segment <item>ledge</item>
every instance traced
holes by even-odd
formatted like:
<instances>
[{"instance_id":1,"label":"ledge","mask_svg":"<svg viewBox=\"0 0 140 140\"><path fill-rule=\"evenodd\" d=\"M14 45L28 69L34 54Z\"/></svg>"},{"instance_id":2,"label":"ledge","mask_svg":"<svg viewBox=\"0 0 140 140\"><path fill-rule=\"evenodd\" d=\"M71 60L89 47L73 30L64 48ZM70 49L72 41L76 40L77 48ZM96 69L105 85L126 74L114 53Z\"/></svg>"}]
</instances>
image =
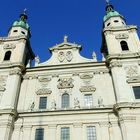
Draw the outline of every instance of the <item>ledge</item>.
<instances>
[{"instance_id":1,"label":"ledge","mask_svg":"<svg viewBox=\"0 0 140 140\"><path fill-rule=\"evenodd\" d=\"M65 115L69 115L73 114L71 115L84 114L93 114L108 113L113 113L113 106L110 105L110 106L101 107L87 108L73 109L75 108L71 109L64 109L48 110L34 110L32 111L28 110L22 111L18 111L19 117L24 116L24 117L39 116L52 116Z\"/></svg>"}]
</instances>

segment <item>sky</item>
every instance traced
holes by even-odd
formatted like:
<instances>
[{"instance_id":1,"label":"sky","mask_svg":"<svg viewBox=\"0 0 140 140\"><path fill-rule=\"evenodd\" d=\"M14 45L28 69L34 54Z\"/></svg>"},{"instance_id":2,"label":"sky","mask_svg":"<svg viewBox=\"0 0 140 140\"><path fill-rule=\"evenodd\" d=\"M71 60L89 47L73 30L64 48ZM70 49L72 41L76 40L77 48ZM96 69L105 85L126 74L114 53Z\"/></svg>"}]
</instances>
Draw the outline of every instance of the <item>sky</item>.
<instances>
[{"instance_id":1,"label":"sky","mask_svg":"<svg viewBox=\"0 0 140 140\"><path fill-rule=\"evenodd\" d=\"M69 42L78 44L83 46L82 47L81 55L87 58L92 58L93 51L95 51L97 55L98 60L101 61L101 55L100 50L102 38L101 35L103 22L103 18L105 14L105 7L106 5L105 0L0 0L1 4L0 5L0 36L2 37L7 36L8 30L11 26L14 21L18 19L21 12L26 8L28 15L28 22L30 26L32 36L31 39L31 46L35 54L35 55L39 55L41 62L47 61L51 55L48 49L55 45L63 42L63 36L67 34ZM136 25L140 26L140 0L111 0L111 2L114 6L117 11L124 16L126 20L128 25ZM139 30L138 33L140 34Z\"/></svg>"}]
</instances>

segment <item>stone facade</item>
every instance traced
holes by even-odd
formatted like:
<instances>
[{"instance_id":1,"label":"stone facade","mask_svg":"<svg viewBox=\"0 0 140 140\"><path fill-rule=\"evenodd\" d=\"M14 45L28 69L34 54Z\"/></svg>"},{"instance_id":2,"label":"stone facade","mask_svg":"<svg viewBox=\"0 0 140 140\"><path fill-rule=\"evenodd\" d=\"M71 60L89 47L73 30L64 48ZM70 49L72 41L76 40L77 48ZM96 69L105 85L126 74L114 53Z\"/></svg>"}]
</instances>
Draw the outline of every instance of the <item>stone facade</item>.
<instances>
[{"instance_id":1,"label":"stone facade","mask_svg":"<svg viewBox=\"0 0 140 140\"><path fill-rule=\"evenodd\" d=\"M134 88L137 87L139 91L140 85L140 44L137 32L137 27L126 25L124 19L119 15L110 16L104 23L102 48L103 58L104 61L98 62L95 53L93 53L93 59L83 58L79 53L82 46L68 42L68 37L64 36L64 42L49 49L51 50L52 56L48 61L41 63L40 62L39 56L35 57L29 42L29 30L20 25L11 27L8 37L0 38L0 133L0 140L78 140L76 139L85 140L139 140L140 136L139 132L140 126L140 93L136 95ZM68 130L67 137L62 138L62 128L69 128ZM39 139L36 133L40 127L43 131ZM31 66L31 61L35 58L35 66ZM41 104L41 99L45 99L45 103ZM113 6L111 5L107 5L107 10ZM26 19L25 13L20 16ZM88 132L89 127L94 129Z\"/></svg>"}]
</instances>

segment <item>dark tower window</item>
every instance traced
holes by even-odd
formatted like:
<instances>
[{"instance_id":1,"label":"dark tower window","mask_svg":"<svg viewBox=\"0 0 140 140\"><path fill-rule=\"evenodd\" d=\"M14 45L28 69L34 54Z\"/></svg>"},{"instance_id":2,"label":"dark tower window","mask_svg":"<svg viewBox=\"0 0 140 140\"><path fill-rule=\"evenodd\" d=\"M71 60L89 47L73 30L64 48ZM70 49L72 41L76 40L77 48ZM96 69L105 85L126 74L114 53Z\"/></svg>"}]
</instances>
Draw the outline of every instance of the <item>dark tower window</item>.
<instances>
[{"instance_id":1,"label":"dark tower window","mask_svg":"<svg viewBox=\"0 0 140 140\"><path fill-rule=\"evenodd\" d=\"M108 23L107 26L110 26L111 23Z\"/></svg>"},{"instance_id":2,"label":"dark tower window","mask_svg":"<svg viewBox=\"0 0 140 140\"><path fill-rule=\"evenodd\" d=\"M25 35L25 32L21 31L21 33Z\"/></svg>"},{"instance_id":3,"label":"dark tower window","mask_svg":"<svg viewBox=\"0 0 140 140\"><path fill-rule=\"evenodd\" d=\"M120 22L118 20L114 20L115 23Z\"/></svg>"},{"instance_id":4,"label":"dark tower window","mask_svg":"<svg viewBox=\"0 0 140 140\"><path fill-rule=\"evenodd\" d=\"M122 51L126 51L129 50L128 45L126 41L122 41L120 42L122 50Z\"/></svg>"},{"instance_id":5,"label":"dark tower window","mask_svg":"<svg viewBox=\"0 0 140 140\"><path fill-rule=\"evenodd\" d=\"M11 51L7 51L5 54L4 61L6 61L10 60L11 55Z\"/></svg>"},{"instance_id":6,"label":"dark tower window","mask_svg":"<svg viewBox=\"0 0 140 140\"><path fill-rule=\"evenodd\" d=\"M18 30L14 30L13 32L18 32Z\"/></svg>"}]
</instances>

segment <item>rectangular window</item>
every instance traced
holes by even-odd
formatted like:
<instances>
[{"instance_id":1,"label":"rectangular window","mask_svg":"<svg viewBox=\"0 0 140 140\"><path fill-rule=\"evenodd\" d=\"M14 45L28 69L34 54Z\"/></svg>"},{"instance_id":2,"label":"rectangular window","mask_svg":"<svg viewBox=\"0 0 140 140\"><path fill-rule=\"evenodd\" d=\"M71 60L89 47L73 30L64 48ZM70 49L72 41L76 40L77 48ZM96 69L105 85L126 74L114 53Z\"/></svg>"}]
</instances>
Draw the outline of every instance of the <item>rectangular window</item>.
<instances>
[{"instance_id":1,"label":"rectangular window","mask_svg":"<svg viewBox=\"0 0 140 140\"><path fill-rule=\"evenodd\" d=\"M40 97L39 105L39 109L46 109L47 103L47 97Z\"/></svg>"},{"instance_id":2,"label":"rectangular window","mask_svg":"<svg viewBox=\"0 0 140 140\"><path fill-rule=\"evenodd\" d=\"M84 96L84 102L85 106L89 107L92 106L93 106L93 101L92 94L87 94L85 95Z\"/></svg>"},{"instance_id":3,"label":"rectangular window","mask_svg":"<svg viewBox=\"0 0 140 140\"><path fill-rule=\"evenodd\" d=\"M88 126L87 129L87 140L96 140L96 128L93 126Z\"/></svg>"},{"instance_id":4,"label":"rectangular window","mask_svg":"<svg viewBox=\"0 0 140 140\"><path fill-rule=\"evenodd\" d=\"M68 127L65 127L61 128L61 140L70 140L70 128Z\"/></svg>"},{"instance_id":5,"label":"rectangular window","mask_svg":"<svg viewBox=\"0 0 140 140\"><path fill-rule=\"evenodd\" d=\"M135 99L140 99L140 86L135 86L137 87L133 87L134 95L135 95Z\"/></svg>"},{"instance_id":6,"label":"rectangular window","mask_svg":"<svg viewBox=\"0 0 140 140\"><path fill-rule=\"evenodd\" d=\"M40 129L36 129L35 136L35 140L43 140L44 138L44 128L38 128Z\"/></svg>"},{"instance_id":7,"label":"rectangular window","mask_svg":"<svg viewBox=\"0 0 140 140\"><path fill-rule=\"evenodd\" d=\"M62 95L62 108L68 108L70 103L69 94L66 93Z\"/></svg>"}]
</instances>

